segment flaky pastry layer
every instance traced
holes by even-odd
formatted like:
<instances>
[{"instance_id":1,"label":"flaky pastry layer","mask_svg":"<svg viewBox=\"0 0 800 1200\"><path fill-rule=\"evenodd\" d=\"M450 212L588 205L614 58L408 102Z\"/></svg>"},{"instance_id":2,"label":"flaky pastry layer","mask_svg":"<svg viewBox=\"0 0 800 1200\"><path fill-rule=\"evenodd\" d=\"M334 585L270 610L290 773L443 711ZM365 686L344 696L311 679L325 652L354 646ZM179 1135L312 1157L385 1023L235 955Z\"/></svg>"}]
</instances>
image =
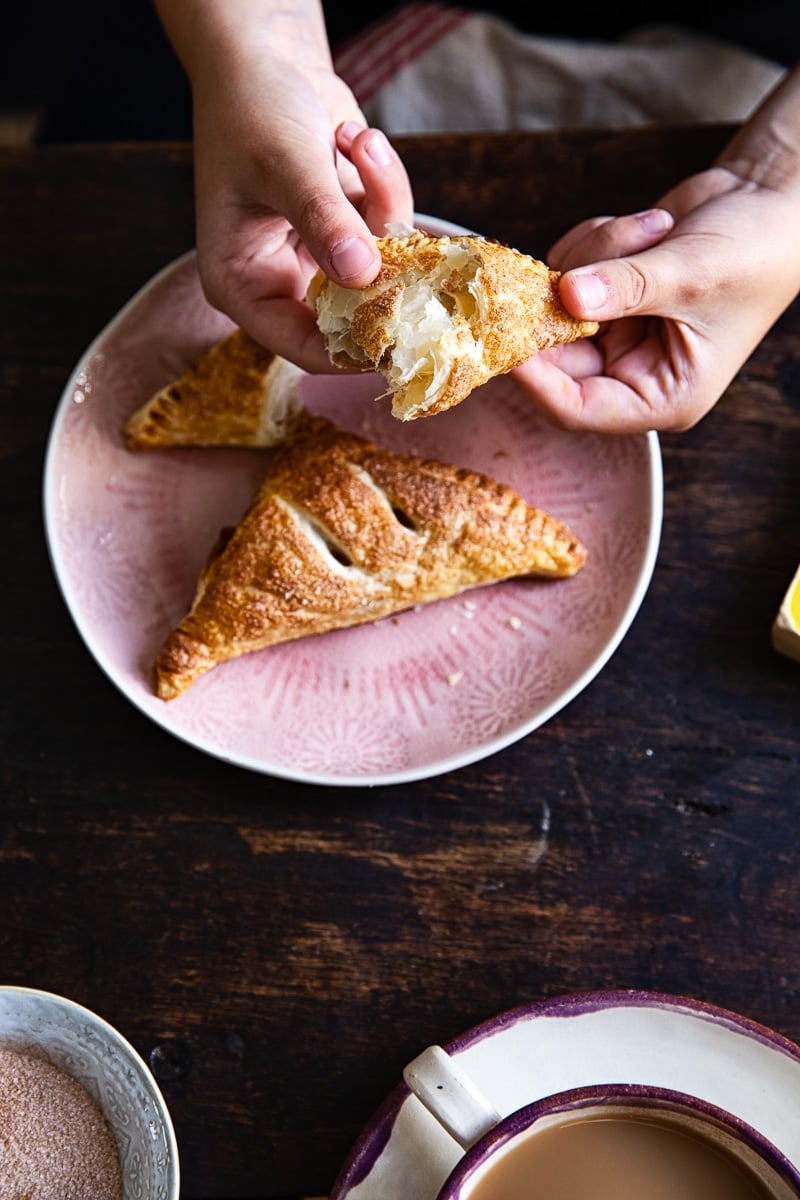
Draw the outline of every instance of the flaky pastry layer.
<instances>
[{"instance_id":1,"label":"flaky pastry layer","mask_svg":"<svg viewBox=\"0 0 800 1200\"><path fill-rule=\"evenodd\" d=\"M383 266L373 283L362 289L341 288L319 271L308 290L332 363L344 368L381 371L388 385L393 415L403 421L433 415L458 404L480 385L518 365L541 350L595 334L599 324L574 319L563 306L557 289L560 273L520 251L475 235L433 237L415 229L377 239Z\"/></svg>"}]
</instances>

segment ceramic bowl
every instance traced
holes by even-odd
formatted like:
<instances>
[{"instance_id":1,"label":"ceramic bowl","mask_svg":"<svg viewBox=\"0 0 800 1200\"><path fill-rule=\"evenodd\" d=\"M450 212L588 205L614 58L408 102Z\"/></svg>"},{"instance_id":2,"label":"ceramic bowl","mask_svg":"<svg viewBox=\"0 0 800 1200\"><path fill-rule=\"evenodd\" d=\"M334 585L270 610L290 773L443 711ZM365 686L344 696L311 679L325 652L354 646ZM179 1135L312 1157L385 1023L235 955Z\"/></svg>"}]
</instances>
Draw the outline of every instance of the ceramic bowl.
<instances>
[{"instance_id":1,"label":"ceramic bowl","mask_svg":"<svg viewBox=\"0 0 800 1200\"><path fill-rule=\"evenodd\" d=\"M179 1200L179 1161L173 1126L163 1098L147 1065L120 1033L99 1016L64 996L24 987L0 986L0 1048L40 1057L76 1079L99 1106L113 1132L120 1156L123 1200Z\"/></svg>"}]
</instances>

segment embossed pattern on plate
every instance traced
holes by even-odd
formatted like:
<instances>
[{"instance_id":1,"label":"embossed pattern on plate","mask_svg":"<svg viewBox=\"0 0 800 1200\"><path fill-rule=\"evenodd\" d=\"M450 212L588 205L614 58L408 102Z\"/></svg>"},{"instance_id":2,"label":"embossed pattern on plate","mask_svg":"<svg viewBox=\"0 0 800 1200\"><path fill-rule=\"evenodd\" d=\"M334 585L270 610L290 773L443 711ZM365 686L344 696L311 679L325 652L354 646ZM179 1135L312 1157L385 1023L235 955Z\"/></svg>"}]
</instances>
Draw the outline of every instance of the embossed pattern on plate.
<instances>
[{"instance_id":1,"label":"embossed pattern on plate","mask_svg":"<svg viewBox=\"0 0 800 1200\"><path fill-rule=\"evenodd\" d=\"M176 700L165 704L152 693L152 664L162 641L189 606L200 569L221 527L238 521L262 477L269 451L196 448L131 454L122 441L122 425L129 414L233 326L202 296L193 253L168 266L142 289L89 347L65 389L51 432L45 475L45 518L51 558L65 601L86 644L108 676L137 707L164 728L206 753L275 776L330 785L374 785L427 777L479 760L534 730L569 702L600 670L629 628L651 578L660 532L662 505L661 461L656 435L609 437L559 432L538 416L508 376L492 380L456 408L433 418L401 423L391 416L382 378L375 375L306 377L303 394L307 406L396 451L420 454L487 472L568 523L589 547L588 564L573 579L507 581L365 626L270 648L217 667ZM433 233L458 229L425 217Z\"/></svg>"}]
</instances>

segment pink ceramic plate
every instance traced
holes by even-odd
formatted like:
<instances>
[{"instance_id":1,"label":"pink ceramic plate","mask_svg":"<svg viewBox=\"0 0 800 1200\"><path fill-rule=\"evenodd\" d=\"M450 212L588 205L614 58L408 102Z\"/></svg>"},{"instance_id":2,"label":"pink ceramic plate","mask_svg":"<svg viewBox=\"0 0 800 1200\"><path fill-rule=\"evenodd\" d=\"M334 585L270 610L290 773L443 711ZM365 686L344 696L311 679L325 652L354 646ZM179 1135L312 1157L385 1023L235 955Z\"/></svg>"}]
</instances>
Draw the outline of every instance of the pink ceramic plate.
<instances>
[{"instance_id":1,"label":"pink ceramic plate","mask_svg":"<svg viewBox=\"0 0 800 1200\"><path fill-rule=\"evenodd\" d=\"M576 577L562 581L525 580L494 585L377 623L274 647L219 666L170 703L153 695L151 669L160 644L191 603L199 570L221 526L238 520L265 470L268 451L199 449L132 454L125 449L121 430L128 415L233 326L203 299L192 253L165 268L138 293L87 350L65 389L51 432L45 475L45 517L51 557L66 603L87 646L107 675L140 710L177 737L221 759L280 777L331 785L383 785L427 777L479 760L530 733L575 697L605 664L632 622L651 577L660 536L662 492L660 453L656 434L619 437L566 434L540 420L508 376L488 383L455 409L427 420L402 423L391 417L380 376L309 377L303 383L306 405L394 450L414 453L485 471L568 523L589 548L588 563ZM453 225L420 216L419 222L434 232L455 232Z\"/></svg>"}]
</instances>

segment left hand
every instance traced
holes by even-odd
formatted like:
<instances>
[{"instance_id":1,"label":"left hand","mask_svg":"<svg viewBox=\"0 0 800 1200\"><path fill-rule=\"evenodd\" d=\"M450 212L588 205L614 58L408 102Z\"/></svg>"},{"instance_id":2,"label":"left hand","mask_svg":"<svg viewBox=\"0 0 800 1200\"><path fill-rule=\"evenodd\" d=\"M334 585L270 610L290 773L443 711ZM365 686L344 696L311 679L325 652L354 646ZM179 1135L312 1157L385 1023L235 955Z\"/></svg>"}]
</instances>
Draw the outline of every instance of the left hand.
<instances>
[{"instance_id":1,"label":"left hand","mask_svg":"<svg viewBox=\"0 0 800 1200\"><path fill-rule=\"evenodd\" d=\"M600 432L679 431L688 429L708 413L765 334L800 291L800 72L795 71L730 143L713 167L680 183L646 214L584 221L559 240L550 252L550 265L565 272L559 287L565 306L576 317L601 321L597 337L543 352L513 371L518 383L553 422L566 428Z\"/></svg>"}]
</instances>

